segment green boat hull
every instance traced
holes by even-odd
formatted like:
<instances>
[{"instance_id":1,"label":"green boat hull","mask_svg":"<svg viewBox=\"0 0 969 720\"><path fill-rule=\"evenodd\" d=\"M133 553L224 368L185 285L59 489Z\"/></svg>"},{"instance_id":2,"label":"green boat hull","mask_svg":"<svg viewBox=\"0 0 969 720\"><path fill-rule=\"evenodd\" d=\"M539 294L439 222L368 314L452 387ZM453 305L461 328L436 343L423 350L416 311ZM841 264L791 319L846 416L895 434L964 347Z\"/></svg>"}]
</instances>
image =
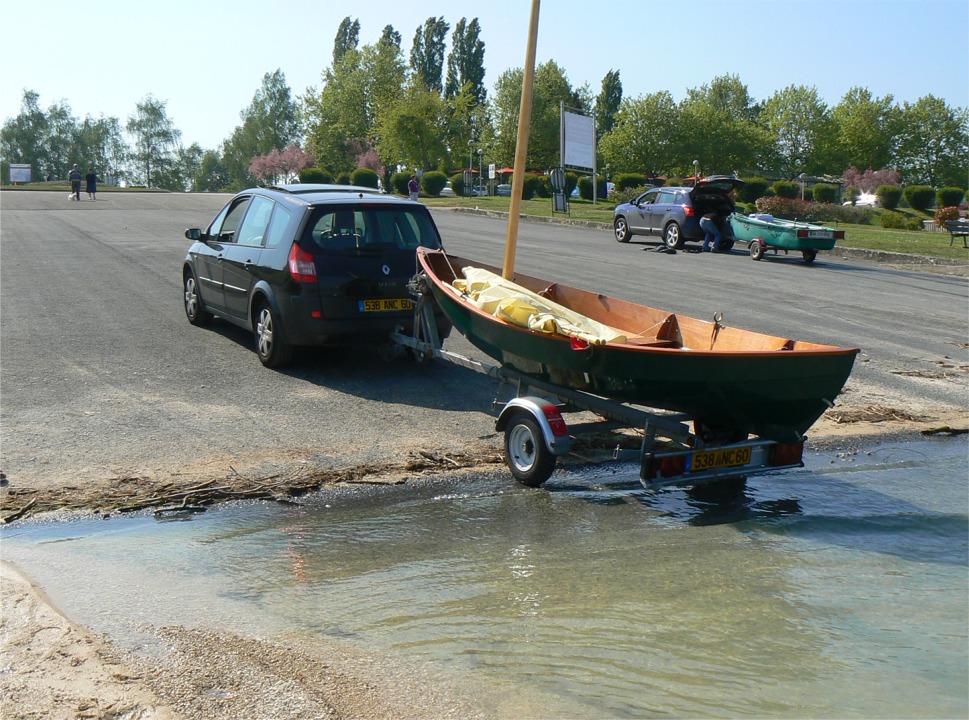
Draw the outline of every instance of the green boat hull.
<instances>
[{"instance_id":1,"label":"green boat hull","mask_svg":"<svg viewBox=\"0 0 969 720\"><path fill-rule=\"evenodd\" d=\"M783 442L797 441L833 403L851 372L857 350L824 346L815 351L720 352L614 344L578 346L567 337L537 332L506 323L480 311L449 289L422 255L421 260L434 297L455 328L480 350L503 365L536 378L619 401L691 414L708 427L727 428Z\"/></svg>"},{"instance_id":2,"label":"green boat hull","mask_svg":"<svg viewBox=\"0 0 969 720\"><path fill-rule=\"evenodd\" d=\"M836 243L835 230L821 226L784 220L766 221L733 213L730 217L730 224L735 240L748 243L757 240L770 247L793 251L820 250L829 250L834 248ZM798 237L798 229L825 235L812 237Z\"/></svg>"}]
</instances>

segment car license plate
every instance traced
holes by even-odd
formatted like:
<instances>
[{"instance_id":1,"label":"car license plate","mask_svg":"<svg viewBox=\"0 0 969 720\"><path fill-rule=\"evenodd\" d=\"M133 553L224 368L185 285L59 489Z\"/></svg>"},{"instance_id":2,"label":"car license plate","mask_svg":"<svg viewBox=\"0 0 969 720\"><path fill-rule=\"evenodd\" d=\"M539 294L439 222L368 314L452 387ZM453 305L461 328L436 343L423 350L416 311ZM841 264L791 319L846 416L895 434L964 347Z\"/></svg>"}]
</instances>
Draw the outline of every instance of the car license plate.
<instances>
[{"instance_id":1,"label":"car license plate","mask_svg":"<svg viewBox=\"0 0 969 720\"><path fill-rule=\"evenodd\" d=\"M738 467L751 463L752 451L751 445L739 447L721 448L716 450L695 452L687 465L686 472L699 472L726 467Z\"/></svg>"},{"instance_id":2,"label":"car license plate","mask_svg":"<svg viewBox=\"0 0 969 720\"><path fill-rule=\"evenodd\" d=\"M411 300L404 298L393 298L391 299L372 299L359 301L359 310L362 312L376 312L399 311L412 310L413 304Z\"/></svg>"},{"instance_id":3,"label":"car license plate","mask_svg":"<svg viewBox=\"0 0 969 720\"><path fill-rule=\"evenodd\" d=\"M824 238L826 239L832 237L831 231L821 230L811 230L807 233L809 238Z\"/></svg>"}]
</instances>

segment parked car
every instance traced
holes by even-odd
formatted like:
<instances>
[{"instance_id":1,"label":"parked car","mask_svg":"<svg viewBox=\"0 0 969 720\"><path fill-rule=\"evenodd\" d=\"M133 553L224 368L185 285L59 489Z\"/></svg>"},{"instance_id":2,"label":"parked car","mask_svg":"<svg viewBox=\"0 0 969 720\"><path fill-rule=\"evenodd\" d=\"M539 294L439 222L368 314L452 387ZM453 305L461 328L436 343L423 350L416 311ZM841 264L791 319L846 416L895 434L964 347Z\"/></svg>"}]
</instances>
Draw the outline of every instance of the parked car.
<instances>
[{"instance_id":1,"label":"parked car","mask_svg":"<svg viewBox=\"0 0 969 720\"><path fill-rule=\"evenodd\" d=\"M442 197L455 197L456 194L453 189L450 180L445 185L445 187L440 191L439 196Z\"/></svg>"},{"instance_id":2,"label":"parked car","mask_svg":"<svg viewBox=\"0 0 969 720\"><path fill-rule=\"evenodd\" d=\"M614 232L616 240L623 243L628 242L633 235L660 236L664 244L671 249L681 249L686 241L702 241L705 233L699 226L699 218L712 211L717 214L722 237L719 247L723 251L732 247L734 241L728 218L735 206L730 194L734 189L743 185L743 181L731 176L712 176L698 181L695 187L661 187L648 189L630 202L618 205L614 211Z\"/></svg>"},{"instance_id":3,"label":"parked car","mask_svg":"<svg viewBox=\"0 0 969 720\"><path fill-rule=\"evenodd\" d=\"M257 356L266 367L281 367L291 360L295 347L390 342L388 335L399 326L413 327L413 308L407 286L415 272L417 246L441 248L441 237L425 205L362 187L308 184L244 190L233 197L206 229L192 228L184 233L192 242L183 264L183 295L185 314L192 325L205 326L215 316L253 332ZM442 339L449 334L450 324L443 314L436 314L437 330Z\"/></svg>"},{"instance_id":4,"label":"parked car","mask_svg":"<svg viewBox=\"0 0 969 720\"><path fill-rule=\"evenodd\" d=\"M496 190L496 196L510 197L512 190L512 185L507 183L497 185Z\"/></svg>"}]
</instances>

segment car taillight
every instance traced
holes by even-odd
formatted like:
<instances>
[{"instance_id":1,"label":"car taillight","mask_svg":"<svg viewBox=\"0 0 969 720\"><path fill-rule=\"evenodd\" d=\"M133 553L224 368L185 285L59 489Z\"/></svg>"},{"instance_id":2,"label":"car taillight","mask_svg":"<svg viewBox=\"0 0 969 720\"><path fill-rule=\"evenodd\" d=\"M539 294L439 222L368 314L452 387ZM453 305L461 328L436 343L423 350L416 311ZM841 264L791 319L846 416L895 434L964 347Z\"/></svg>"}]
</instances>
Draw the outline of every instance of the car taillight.
<instances>
[{"instance_id":1,"label":"car taillight","mask_svg":"<svg viewBox=\"0 0 969 720\"><path fill-rule=\"evenodd\" d=\"M694 209L690 206L683 206L684 215L688 217L689 217L694 215Z\"/></svg>"},{"instance_id":2,"label":"car taillight","mask_svg":"<svg viewBox=\"0 0 969 720\"><path fill-rule=\"evenodd\" d=\"M304 250L298 245L294 243L290 252L288 261L291 277L298 282L308 282L315 283L318 281L318 277L314 259L311 253Z\"/></svg>"}]
</instances>

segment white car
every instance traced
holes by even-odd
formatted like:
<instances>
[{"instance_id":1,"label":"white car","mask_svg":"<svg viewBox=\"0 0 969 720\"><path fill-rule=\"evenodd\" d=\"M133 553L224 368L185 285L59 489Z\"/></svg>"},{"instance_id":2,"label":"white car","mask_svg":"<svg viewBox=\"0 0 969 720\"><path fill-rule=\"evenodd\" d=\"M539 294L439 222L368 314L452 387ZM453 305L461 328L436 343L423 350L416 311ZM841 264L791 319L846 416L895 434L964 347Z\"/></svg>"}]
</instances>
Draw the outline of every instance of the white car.
<instances>
[{"instance_id":1,"label":"white car","mask_svg":"<svg viewBox=\"0 0 969 720\"><path fill-rule=\"evenodd\" d=\"M448 181L443 189L440 191L439 196L442 197L453 197L456 195L451 185L450 181Z\"/></svg>"},{"instance_id":2,"label":"white car","mask_svg":"<svg viewBox=\"0 0 969 720\"><path fill-rule=\"evenodd\" d=\"M855 201L854 203L847 201L842 204L845 206L853 205L858 206L879 207L879 202L876 194L865 193L861 193Z\"/></svg>"}]
</instances>

